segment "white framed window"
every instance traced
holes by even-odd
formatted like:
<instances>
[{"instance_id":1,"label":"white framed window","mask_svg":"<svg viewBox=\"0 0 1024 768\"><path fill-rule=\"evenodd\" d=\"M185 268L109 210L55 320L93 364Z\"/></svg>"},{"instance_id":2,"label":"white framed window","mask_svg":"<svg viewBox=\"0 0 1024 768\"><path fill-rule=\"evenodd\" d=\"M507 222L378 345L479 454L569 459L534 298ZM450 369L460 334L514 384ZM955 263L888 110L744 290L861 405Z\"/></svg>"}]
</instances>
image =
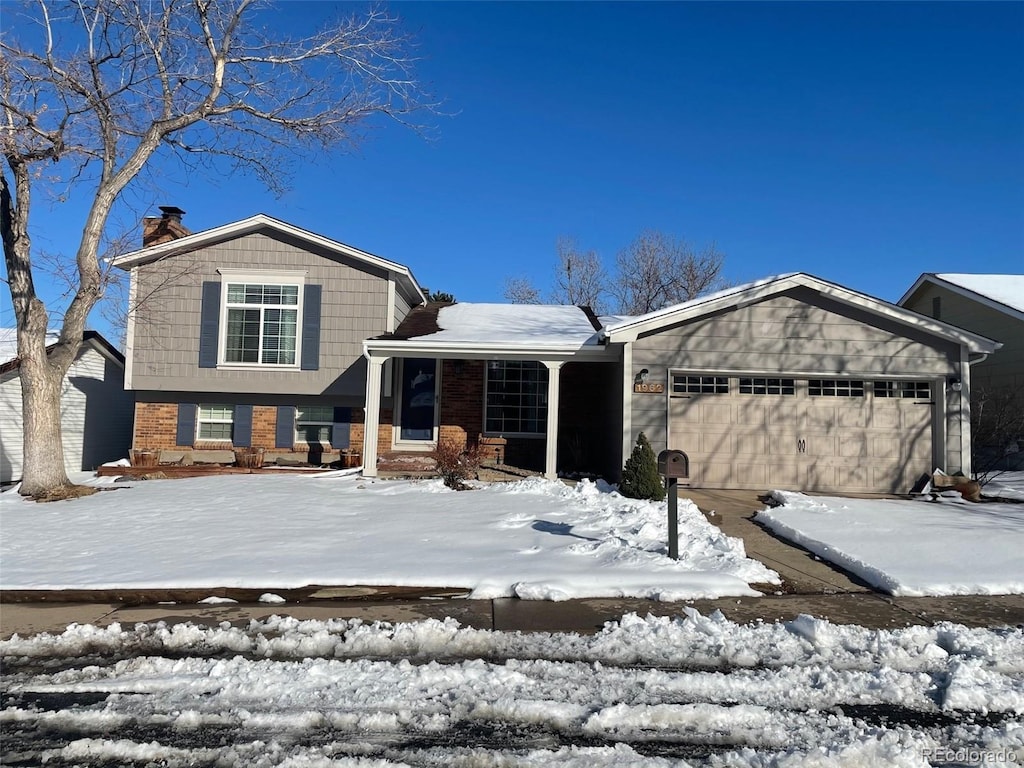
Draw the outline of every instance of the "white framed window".
<instances>
[{"instance_id":1,"label":"white framed window","mask_svg":"<svg viewBox=\"0 0 1024 768\"><path fill-rule=\"evenodd\" d=\"M864 382L860 380L808 380L808 395L813 396L840 397L863 397L865 392Z\"/></svg>"},{"instance_id":2,"label":"white framed window","mask_svg":"<svg viewBox=\"0 0 1024 768\"><path fill-rule=\"evenodd\" d=\"M197 422L197 441L216 441L231 442L233 438L234 418L234 407L230 405L218 405L200 405L198 409Z\"/></svg>"},{"instance_id":3,"label":"white framed window","mask_svg":"<svg viewBox=\"0 0 1024 768\"><path fill-rule=\"evenodd\" d=\"M485 433L504 435L542 436L547 432L547 402L548 368L541 363L534 361L505 361L493 360L487 362L486 371L485 418Z\"/></svg>"},{"instance_id":4,"label":"white framed window","mask_svg":"<svg viewBox=\"0 0 1024 768\"><path fill-rule=\"evenodd\" d=\"M770 395L790 396L795 395L795 380L787 378L768 378L753 377L739 379L739 394Z\"/></svg>"},{"instance_id":5,"label":"white framed window","mask_svg":"<svg viewBox=\"0 0 1024 768\"><path fill-rule=\"evenodd\" d=\"M874 397L889 398L919 399L926 400L931 399L931 388L929 382L925 381L874 381L873 386Z\"/></svg>"},{"instance_id":6,"label":"white framed window","mask_svg":"<svg viewBox=\"0 0 1024 768\"><path fill-rule=\"evenodd\" d=\"M727 377L713 376L700 376L672 375L672 392L677 394L690 393L715 394L729 394L729 381Z\"/></svg>"},{"instance_id":7,"label":"white framed window","mask_svg":"<svg viewBox=\"0 0 1024 768\"><path fill-rule=\"evenodd\" d=\"M296 406L296 420L295 441L298 443L330 445L332 432L334 413L334 406L317 406Z\"/></svg>"},{"instance_id":8,"label":"white framed window","mask_svg":"<svg viewBox=\"0 0 1024 768\"><path fill-rule=\"evenodd\" d=\"M223 283L222 306L221 362L226 365L288 367L297 367L299 359L301 325L300 321L305 272L246 272L225 269L220 271Z\"/></svg>"}]
</instances>

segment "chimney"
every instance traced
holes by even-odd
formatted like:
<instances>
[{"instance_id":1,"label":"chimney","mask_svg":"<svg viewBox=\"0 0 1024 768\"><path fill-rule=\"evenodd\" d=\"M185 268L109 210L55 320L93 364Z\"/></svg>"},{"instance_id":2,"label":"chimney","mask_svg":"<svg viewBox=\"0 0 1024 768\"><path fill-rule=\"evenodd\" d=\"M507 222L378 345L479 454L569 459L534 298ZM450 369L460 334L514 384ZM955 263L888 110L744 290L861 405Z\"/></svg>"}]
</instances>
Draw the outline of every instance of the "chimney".
<instances>
[{"instance_id":1,"label":"chimney","mask_svg":"<svg viewBox=\"0 0 1024 768\"><path fill-rule=\"evenodd\" d=\"M162 215L158 218L154 217L144 217L143 222L143 247L147 247L157 245L186 236L192 233L181 222L182 217L186 212L175 206L159 206Z\"/></svg>"}]
</instances>

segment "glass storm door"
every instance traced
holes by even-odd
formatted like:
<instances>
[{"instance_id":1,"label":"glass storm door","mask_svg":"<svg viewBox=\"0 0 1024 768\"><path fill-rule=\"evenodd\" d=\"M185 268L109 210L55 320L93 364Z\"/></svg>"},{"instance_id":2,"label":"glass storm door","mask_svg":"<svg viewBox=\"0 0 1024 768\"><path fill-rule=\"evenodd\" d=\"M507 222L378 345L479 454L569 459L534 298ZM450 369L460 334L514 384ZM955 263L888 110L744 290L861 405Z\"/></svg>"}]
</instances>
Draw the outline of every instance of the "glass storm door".
<instances>
[{"instance_id":1,"label":"glass storm door","mask_svg":"<svg viewBox=\"0 0 1024 768\"><path fill-rule=\"evenodd\" d=\"M405 358L402 365L399 440L404 441L431 441L435 439L436 414L437 360L429 359Z\"/></svg>"}]
</instances>

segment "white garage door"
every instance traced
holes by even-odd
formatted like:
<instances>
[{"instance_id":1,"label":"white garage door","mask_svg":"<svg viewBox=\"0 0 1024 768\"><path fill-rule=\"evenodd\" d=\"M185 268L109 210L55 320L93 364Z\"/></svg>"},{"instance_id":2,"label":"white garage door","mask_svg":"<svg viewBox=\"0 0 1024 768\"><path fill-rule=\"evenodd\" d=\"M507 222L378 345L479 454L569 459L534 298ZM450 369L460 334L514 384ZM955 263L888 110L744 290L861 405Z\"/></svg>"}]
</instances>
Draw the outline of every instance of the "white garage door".
<instances>
[{"instance_id":1,"label":"white garage door","mask_svg":"<svg viewBox=\"0 0 1024 768\"><path fill-rule=\"evenodd\" d=\"M907 492L921 475L932 470L933 407L930 382L914 381L742 377L684 374L672 374L669 404L669 447L688 453L693 487L704 487L861 492Z\"/></svg>"}]
</instances>

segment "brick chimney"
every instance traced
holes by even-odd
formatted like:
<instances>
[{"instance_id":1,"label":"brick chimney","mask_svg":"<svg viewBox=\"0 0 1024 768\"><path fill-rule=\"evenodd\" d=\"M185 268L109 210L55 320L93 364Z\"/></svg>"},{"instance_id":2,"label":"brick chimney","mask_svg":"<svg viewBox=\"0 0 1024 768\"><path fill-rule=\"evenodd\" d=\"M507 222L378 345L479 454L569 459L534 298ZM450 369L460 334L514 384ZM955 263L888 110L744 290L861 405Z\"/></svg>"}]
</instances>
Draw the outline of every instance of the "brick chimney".
<instances>
[{"instance_id":1,"label":"brick chimney","mask_svg":"<svg viewBox=\"0 0 1024 768\"><path fill-rule=\"evenodd\" d=\"M158 245L191 234L190 230L183 226L181 222L182 217L186 212L176 206L159 206L161 217L144 217L143 222L143 247Z\"/></svg>"}]
</instances>

